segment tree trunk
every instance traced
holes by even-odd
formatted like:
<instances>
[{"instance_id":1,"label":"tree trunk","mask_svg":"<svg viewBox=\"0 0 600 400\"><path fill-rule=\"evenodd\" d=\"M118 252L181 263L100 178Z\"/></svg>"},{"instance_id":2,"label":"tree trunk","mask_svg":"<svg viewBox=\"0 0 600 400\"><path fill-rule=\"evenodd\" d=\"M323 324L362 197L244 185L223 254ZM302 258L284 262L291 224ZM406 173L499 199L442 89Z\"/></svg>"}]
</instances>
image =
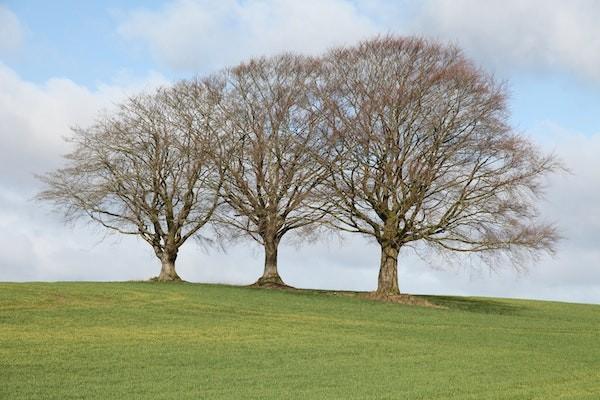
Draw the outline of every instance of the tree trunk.
<instances>
[{"instance_id":1,"label":"tree trunk","mask_svg":"<svg viewBox=\"0 0 600 400\"><path fill-rule=\"evenodd\" d=\"M277 266L277 258L279 241L276 239L266 239L264 242L265 259L264 264L264 271L262 276L257 281L254 285L263 286L274 285L281 286L285 286L285 285L278 273Z\"/></svg>"},{"instance_id":2,"label":"tree trunk","mask_svg":"<svg viewBox=\"0 0 600 400\"><path fill-rule=\"evenodd\" d=\"M397 263L400 247L396 245L387 243L381 243L381 255L380 268L379 272L377 294L385 296L398 295L400 294L398 282L397 269Z\"/></svg>"},{"instance_id":3,"label":"tree trunk","mask_svg":"<svg viewBox=\"0 0 600 400\"><path fill-rule=\"evenodd\" d=\"M161 262L161 271L157 279L159 281L167 282L172 281L181 281L181 278L177 274L175 268L175 263L177 256L176 252L175 254L165 252L160 256Z\"/></svg>"}]
</instances>

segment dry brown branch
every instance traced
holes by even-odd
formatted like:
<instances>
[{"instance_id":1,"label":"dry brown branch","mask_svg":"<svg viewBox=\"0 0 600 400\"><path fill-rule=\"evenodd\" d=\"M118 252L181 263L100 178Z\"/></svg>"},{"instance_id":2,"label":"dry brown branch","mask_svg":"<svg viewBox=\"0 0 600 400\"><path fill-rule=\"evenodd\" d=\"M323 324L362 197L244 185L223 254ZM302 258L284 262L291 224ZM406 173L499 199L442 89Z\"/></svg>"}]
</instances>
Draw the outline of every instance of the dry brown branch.
<instances>
[{"instance_id":1,"label":"dry brown branch","mask_svg":"<svg viewBox=\"0 0 600 400\"><path fill-rule=\"evenodd\" d=\"M551 251L558 237L554 226L537 221L536 201L542 194L541 177L561 167L554 156L542 154L536 146L509 126L505 89L486 73L476 67L456 48L417 38L380 37L352 47L333 50L326 56L321 97L330 131L337 144L337 159L327 162L330 172L326 196L332 199L332 224L341 229L373 237L381 246L378 293L388 295L398 294L397 259L402 246L415 241L423 241L436 248L456 252L505 255L514 260L520 256L546 250Z\"/></svg>"},{"instance_id":2,"label":"dry brown branch","mask_svg":"<svg viewBox=\"0 0 600 400\"><path fill-rule=\"evenodd\" d=\"M41 177L47 188L38 195L39 199L50 201L63 210L68 218L87 217L105 227L123 234L138 235L151 245L162 266L158 280L180 280L174 268L179 248L211 219L219 200L218 193L223 177L223 172L219 160L221 156L220 146L213 134L219 121L215 116L215 109L218 99L200 84L184 82L170 88L164 88L151 95L134 96L120 106L118 112L102 117L91 127L75 129L71 141L74 149L67 157L67 166Z\"/></svg>"},{"instance_id":3,"label":"dry brown branch","mask_svg":"<svg viewBox=\"0 0 600 400\"><path fill-rule=\"evenodd\" d=\"M256 59L226 71L222 74L227 92L221 105L224 117L227 121L225 138L228 144L228 170L221 191L229 212L223 214L221 221L255 240L264 246L265 256L264 273L256 284L283 284L277 269L277 251L281 239L290 232L306 232L321 220L324 214L322 205L314 195L314 190L323 180L327 171L314 155L319 154L325 157L328 147L321 143L322 116L315 104L314 88L319 78L319 63L314 59L290 55L282 55L277 57Z\"/></svg>"}]
</instances>

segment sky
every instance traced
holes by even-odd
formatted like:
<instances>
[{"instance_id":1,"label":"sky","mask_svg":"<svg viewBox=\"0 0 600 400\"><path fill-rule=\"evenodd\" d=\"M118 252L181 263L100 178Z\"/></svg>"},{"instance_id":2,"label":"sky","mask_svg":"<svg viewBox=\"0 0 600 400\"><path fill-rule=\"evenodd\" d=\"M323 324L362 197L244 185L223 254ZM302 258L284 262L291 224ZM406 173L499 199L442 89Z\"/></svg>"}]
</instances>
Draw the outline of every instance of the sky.
<instances>
[{"instance_id":1,"label":"sky","mask_svg":"<svg viewBox=\"0 0 600 400\"><path fill-rule=\"evenodd\" d=\"M508 264L491 271L472 260L461 259L449 264L422 251L402 250L399 261L400 290L407 293L530 298L600 304L600 24L600 2L593 0L426 0L422 1L346 0L283 0L67 1L0 1L0 281L142 280L158 274L159 265L148 245L140 239L114 235L84 221L68 225L50 207L32 200L41 187L35 176L59 167L70 146L63 140L70 135L70 127L90 124L98 113L110 109L126 96L197 75L204 75L255 56L269 55L287 51L316 55L334 46L349 45L378 34L419 35L458 45L474 61L509 86L511 124L547 152L554 152L568 167L570 172L550 177L546 183L546 199L540 202L541 219L556 223L563 237L554 257L543 257L524 271L516 271ZM298 287L332 289L372 290L376 287L379 257L378 245L363 237L349 234L338 237L325 236L313 243L299 243L284 239L280 253L280 272L285 282ZM263 258L261 248L250 242L240 242L226 250L187 242L181 250L177 266L180 276L187 281L238 284L250 284L261 274Z\"/></svg>"}]
</instances>

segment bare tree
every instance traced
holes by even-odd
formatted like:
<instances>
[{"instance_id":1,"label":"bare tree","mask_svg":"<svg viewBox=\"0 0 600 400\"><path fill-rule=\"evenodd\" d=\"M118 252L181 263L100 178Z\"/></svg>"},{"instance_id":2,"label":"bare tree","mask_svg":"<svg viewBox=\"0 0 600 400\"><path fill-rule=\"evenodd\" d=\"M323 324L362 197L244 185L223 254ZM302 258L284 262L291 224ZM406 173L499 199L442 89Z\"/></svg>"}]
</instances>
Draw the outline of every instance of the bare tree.
<instances>
[{"instance_id":1,"label":"bare tree","mask_svg":"<svg viewBox=\"0 0 600 400\"><path fill-rule=\"evenodd\" d=\"M185 241L197 233L210 219L219 202L218 192L224 174L218 162L220 146L211 133L216 130L213 125L218 123L214 112L219 100L214 91L209 92L201 82L179 84L174 87L160 89L154 94L133 97L120 106L118 112L100 117L92 127L74 129L74 136L71 140L75 148L67 157L67 166L41 177L47 188L38 197L52 202L64 211L67 218L87 217L109 229L123 234L137 235L151 245L162 266L158 280L163 281L181 280L174 269L179 249Z\"/></svg>"},{"instance_id":2,"label":"bare tree","mask_svg":"<svg viewBox=\"0 0 600 400\"><path fill-rule=\"evenodd\" d=\"M509 127L505 89L464 57L460 50L417 38L380 37L351 48L332 50L325 59L323 101L327 103L329 125L337 143L338 158L329 163L330 174L328 196L332 199L334 224L341 229L366 235L375 239L381 247L381 255L377 294L384 296L399 294L397 264L400 249L407 244L418 241L447 251L506 256L513 262L542 250L551 250L558 236L551 225L537 222L536 200L542 194L541 177L561 167L553 156L541 154L534 144Z\"/></svg>"},{"instance_id":3,"label":"bare tree","mask_svg":"<svg viewBox=\"0 0 600 400\"><path fill-rule=\"evenodd\" d=\"M262 244L265 252L264 271L256 285L284 285L276 267L279 242L290 231L297 232L319 221L324 213L314 194L314 188L324 180L326 170L314 155L318 153L324 155L328 148L319 141L323 136L320 132L320 114L315 106L313 88L319 77L319 63L313 59L290 55L283 55L272 58L257 59L228 70L223 74L226 95L222 104L223 115L227 123L227 134L230 152L228 170L221 192L230 212L223 215L223 222Z\"/></svg>"}]
</instances>

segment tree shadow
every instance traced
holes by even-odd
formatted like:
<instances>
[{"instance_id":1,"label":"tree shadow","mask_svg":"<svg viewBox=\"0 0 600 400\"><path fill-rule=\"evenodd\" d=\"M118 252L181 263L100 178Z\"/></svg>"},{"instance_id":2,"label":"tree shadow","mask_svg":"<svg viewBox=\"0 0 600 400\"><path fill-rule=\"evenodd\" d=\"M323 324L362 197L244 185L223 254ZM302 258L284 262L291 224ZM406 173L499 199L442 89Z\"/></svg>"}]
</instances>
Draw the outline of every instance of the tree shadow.
<instances>
[{"instance_id":1,"label":"tree shadow","mask_svg":"<svg viewBox=\"0 0 600 400\"><path fill-rule=\"evenodd\" d=\"M464 311L476 313L487 314L515 315L526 309L526 307L519 305L496 300L478 298L464 297L440 296L419 296L425 298L432 303L448 309Z\"/></svg>"}]
</instances>

